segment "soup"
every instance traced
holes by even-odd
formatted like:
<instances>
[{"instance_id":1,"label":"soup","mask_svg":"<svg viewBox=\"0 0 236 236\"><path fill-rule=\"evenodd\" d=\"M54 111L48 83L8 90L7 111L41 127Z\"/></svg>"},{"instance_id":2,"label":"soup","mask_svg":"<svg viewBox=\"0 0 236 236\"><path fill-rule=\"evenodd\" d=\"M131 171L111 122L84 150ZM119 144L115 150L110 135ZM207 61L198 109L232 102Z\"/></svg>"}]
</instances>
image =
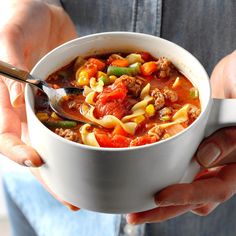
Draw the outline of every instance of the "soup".
<instances>
[{"instance_id":1,"label":"soup","mask_svg":"<svg viewBox=\"0 0 236 236\"><path fill-rule=\"evenodd\" d=\"M163 57L155 58L147 52L136 52L131 54L119 53L101 55L84 58L79 56L69 64L50 75L46 80L53 88L68 87L76 87L83 88L83 94L77 95L71 95L63 97L60 104L64 111L75 117L82 117L88 121L85 124L61 118L54 112L50 108L45 94L39 91L37 92L35 102L35 108L36 114L40 121L55 133L64 138L72 141L91 146L117 148L139 146L157 142L169 138L183 130L194 122L200 114L201 110L198 90L168 59Z\"/></svg>"}]
</instances>

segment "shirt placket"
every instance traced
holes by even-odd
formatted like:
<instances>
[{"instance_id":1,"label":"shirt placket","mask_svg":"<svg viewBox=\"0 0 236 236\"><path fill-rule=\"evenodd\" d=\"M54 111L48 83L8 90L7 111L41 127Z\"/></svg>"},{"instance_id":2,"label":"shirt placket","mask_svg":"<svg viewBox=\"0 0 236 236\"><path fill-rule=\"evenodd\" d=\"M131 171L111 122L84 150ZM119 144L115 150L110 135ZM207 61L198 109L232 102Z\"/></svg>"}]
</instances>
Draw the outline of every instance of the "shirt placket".
<instances>
[{"instance_id":1,"label":"shirt placket","mask_svg":"<svg viewBox=\"0 0 236 236\"><path fill-rule=\"evenodd\" d=\"M133 33L134 32L138 32L145 33L158 36L160 37L161 35L161 31L162 9L162 1L164 0L133 0L132 21L132 25L131 25ZM125 215L121 215L123 216L120 216L120 225L119 229L118 236L144 236L145 232L146 224L137 225L133 225L127 224Z\"/></svg>"},{"instance_id":2,"label":"shirt placket","mask_svg":"<svg viewBox=\"0 0 236 236\"><path fill-rule=\"evenodd\" d=\"M161 31L162 11L162 4L163 0L133 0L132 22L132 31L137 32L145 33L158 36L161 36Z\"/></svg>"}]
</instances>

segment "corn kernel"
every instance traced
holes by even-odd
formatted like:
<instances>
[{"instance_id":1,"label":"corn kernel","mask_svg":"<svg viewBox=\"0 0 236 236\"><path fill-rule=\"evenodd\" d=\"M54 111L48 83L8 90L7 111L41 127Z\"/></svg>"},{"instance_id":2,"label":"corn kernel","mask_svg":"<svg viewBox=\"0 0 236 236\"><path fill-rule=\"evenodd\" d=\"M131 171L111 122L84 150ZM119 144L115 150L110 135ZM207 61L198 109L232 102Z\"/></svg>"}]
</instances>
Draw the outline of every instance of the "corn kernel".
<instances>
[{"instance_id":1,"label":"corn kernel","mask_svg":"<svg viewBox=\"0 0 236 236\"><path fill-rule=\"evenodd\" d=\"M51 117L54 119L59 120L61 118L54 112L52 112Z\"/></svg>"},{"instance_id":2,"label":"corn kernel","mask_svg":"<svg viewBox=\"0 0 236 236\"><path fill-rule=\"evenodd\" d=\"M138 116L132 119L132 121L138 124L139 124L146 119L145 118L143 115L139 115L141 116Z\"/></svg>"},{"instance_id":3,"label":"corn kernel","mask_svg":"<svg viewBox=\"0 0 236 236\"><path fill-rule=\"evenodd\" d=\"M149 117L154 115L155 113L155 109L153 104L149 104L146 108L145 111L147 115L148 117L149 115Z\"/></svg>"},{"instance_id":4,"label":"corn kernel","mask_svg":"<svg viewBox=\"0 0 236 236\"><path fill-rule=\"evenodd\" d=\"M79 86L89 85L89 79L88 72L85 70L78 70L76 73L76 84Z\"/></svg>"},{"instance_id":5,"label":"corn kernel","mask_svg":"<svg viewBox=\"0 0 236 236\"><path fill-rule=\"evenodd\" d=\"M76 79L79 79L80 77L84 77L88 78L88 72L87 71L83 69L82 70L78 69L80 70L77 70L76 75Z\"/></svg>"},{"instance_id":6,"label":"corn kernel","mask_svg":"<svg viewBox=\"0 0 236 236\"><path fill-rule=\"evenodd\" d=\"M103 76L107 77L107 74L101 71L98 71L97 78L98 76L98 78Z\"/></svg>"},{"instance_id":7,"label":"corn kernel","mask_svg":"<svg viewBox=\"0 0 236 236\"><path fill-rule=\"evenodd\" d=\"M110 82L113 83L114 83L117 78L115 75L110 75L109 78Z\"/></svg>"},{"instance_id":8,"label":"corn kernel","mask_svg":"<svg viewBox=\"0 0 236 236\"><path fill-rule=\"evenodd\" d=\"M40 121L47 121L49 118L48 114L44 112L38 112L36 115Z\"/></svg>"},{"instance_id":9,"label":"corn kernel","mask_svg":"<svg viewBox=\"0 0 236 236\"><path fill-rule=\"evenodd\" d=\"M76 84L80 86L89 85L89 79L84 77L82 77L78 79Z\"/></svg>"}]
</instances>

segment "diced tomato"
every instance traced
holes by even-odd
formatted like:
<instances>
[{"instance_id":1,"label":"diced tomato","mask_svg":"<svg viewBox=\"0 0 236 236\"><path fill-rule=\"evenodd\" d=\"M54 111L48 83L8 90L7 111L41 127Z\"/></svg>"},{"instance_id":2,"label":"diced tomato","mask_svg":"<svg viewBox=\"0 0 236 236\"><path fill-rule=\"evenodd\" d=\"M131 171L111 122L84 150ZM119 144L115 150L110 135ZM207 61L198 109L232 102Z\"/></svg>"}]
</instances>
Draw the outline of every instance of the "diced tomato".
<instances>
[{"instance_id":1,"label":"diced tomato","mask_svg":"<svg viewBox=\"0 0 236 236\"><path fill-rule=\"evenodd\" d=\"M103 92L101 93L97 96L97 100L95 106L95 116L99 118L104 116L107 115L113 115L120 119L125 115L128 113L129 106L129 102L125 99L127 95L127 89L123 82L120 82L104 88Z\"/></svg>"},{"instance_id":2,"label":"diced tomato","mask_svg":"<svg viewBox=\"0 0 236 236\"><path fill-rule=\"evenodd\" d=\"M131 141L131 139L122 135L113 135L107 132L108 133L102 132L99 131L101 130L96 130L94 131L97 141L101 147L115 147L119 148L124 147L128 147Z\"/></svg>"},{"instance_id":3,"label":"diced tomato","mask_svg":"<svg viewBox=\"0 0 236 236\"><path fill-rule=\"evenodd\" d=\"M130 145L131 139L125 136L121 135L114 135L112 138L112 142L115 148L116 147L128 147Z\"/></svg>"},{"instance_id":4,"label":"diced tomato","mask_svg":"<svg viewBox=\"0 0 236 236\"><path fill-rule=\"evenodd\" d=\"M150 136L146 134L145 135L138 137L137 137L131 141L130 146L139 146L152 143L156 142L159 140L154 136Z\"/></svg>"},{"instance_id":5,"label":"diced tomato","mask_svg":"<svg viewBox=\"0 0 236 236\"><path fill-rule=\"evenodd\" d=\"M101 147L113 147L112 141L111 141L110 137L106 134L96 133L95 131L95 136L97 141Z\"/></svg>"},{"instance_id":6,"label":"diced tomato","mask_svg":"<svg viewBox=\"0 0 236 236\"><path fill-rule=\"evenodd\" d=\"M95 109L94 113L97 118L100 118L106 115L112 115L120 119L128 113L128 110L126 106L125 107L123 102L121 103L118 101L117 100L109 101L105 103L101 102L101 100L98 100L95 105Z\"/></svg>"},{"instance_id":7,"label":"diced tomato","mask_svg":"<svg viewBox=\"0 0 236 236\"><path fill-rule=\"evenodd\" d=\"M129 62L125 59L115 59L117 60L113 60L111 63L111 65L121 67L128 67L129 66Z\"/></svg>"},{"instance_id":8,"label":"diced tomato","mask_svg":"<svg viewBox=\"0 0 236 236\"><path fill-rule=\"evenodd\" d=\"M146 62L153 60L153 57L147 52L141 52L140 54L142 59Z\"/></svg>"},{"instance_id":9,"label":"diced tomato","mask_svg":"<svg viewBox=\"0 0 236 236\"><path fill-rule=\"evenodd\" d=\"M88 65L87 63L83 69L84 70L88 73L88 77L89 79L96 76L96 75L98 71L98 69L96 65L91 63L88 63Z\"/></svg>"},{"instance_id":10,"label":"diced tomato","mask_svg":"<svg viewBox=\"0 0 236 236\"><path fill-rule=\"evenodd\" d=\"M96 58L89 58L88 62L92 64L96 65L98 70L101 71L105 68L106 64L102 61Z\"/></svg>"},{"instance_id":11,"label":"diced tomato","mask_svg":"<svg viewBox=\"0 0 236 236\"><path fill-rule=\"evenodd\" d=\"M148 76L152 74L152 73L157 71L157 66L156 62L152 61L144 63L141 67L141 71L142 75Z\"/></svg>"},{"instance_id":12,"label":"diced tomato","mask_svg":"<svg viewBox=\"0 0 236 236\"><path fill-rule=\"evenodd\" d=\"M122 101L124 100L126 96L128 91L124 83L120 82L121 83L116 83L112 85L105 88L102 93L97 96L98 100L102 100L101 101L103 104L107 102L108 101L120 99Z\"/></svg>"}]
</instances>

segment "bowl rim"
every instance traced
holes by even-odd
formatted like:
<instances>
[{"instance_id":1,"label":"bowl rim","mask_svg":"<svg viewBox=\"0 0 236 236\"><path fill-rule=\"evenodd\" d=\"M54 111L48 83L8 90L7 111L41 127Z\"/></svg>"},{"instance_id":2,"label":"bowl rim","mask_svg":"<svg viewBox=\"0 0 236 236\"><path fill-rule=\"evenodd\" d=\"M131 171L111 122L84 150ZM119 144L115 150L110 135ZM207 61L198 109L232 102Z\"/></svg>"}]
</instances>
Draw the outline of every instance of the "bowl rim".
<instances>
[{"instance_id":1,"label":"bowl rim","mask_svg":"<svg viewBox=\"0 0 236 236\"><path fill-rule=\"evenodd\" d=\"M210 111L212 103L211 92L210 80L208 75L205 69L198 59L192 54L184 48L175 43L165 39L155 36L143 33L132 32L120 31L113 31L107 32L97 33L75 38L62 44L50 51L46 54L37 62L33 68L30 73L33 74L37 67L44 61L46 61L48 56L54 53L59 50L61 50L75 43L79 42L83 40L89 40L89 39L101 36L133 36L150 38L162 41L168 44L171 44L179 49L183 51L197 63L204 73L204 77L209 79L205 81L208 85L209 93L207 104L198 117L193 123L182 131L167 139L158 141L154 143L137 146L116 148L102 147L96 147L74 142L66 139L56 134L44 125L36 116L34 109L31 105L30 98L30 94L32 91L32 87L28 84L26 84L25 93L25 102L29 109L27 109L27 113L30 112L35 121L42 129L46 129L48 133L52 138L56 138L59 142L64 142L68 145L71 145L82 149L98 151L105 152L103 151L110 152L124 152L137 150L151 148L161 145L167 142L174 142L175 139L177 139L184 134L193 130L198 127L199 123L204 119L207 119L207 112Z\"/></svg>"}]
</instances>

